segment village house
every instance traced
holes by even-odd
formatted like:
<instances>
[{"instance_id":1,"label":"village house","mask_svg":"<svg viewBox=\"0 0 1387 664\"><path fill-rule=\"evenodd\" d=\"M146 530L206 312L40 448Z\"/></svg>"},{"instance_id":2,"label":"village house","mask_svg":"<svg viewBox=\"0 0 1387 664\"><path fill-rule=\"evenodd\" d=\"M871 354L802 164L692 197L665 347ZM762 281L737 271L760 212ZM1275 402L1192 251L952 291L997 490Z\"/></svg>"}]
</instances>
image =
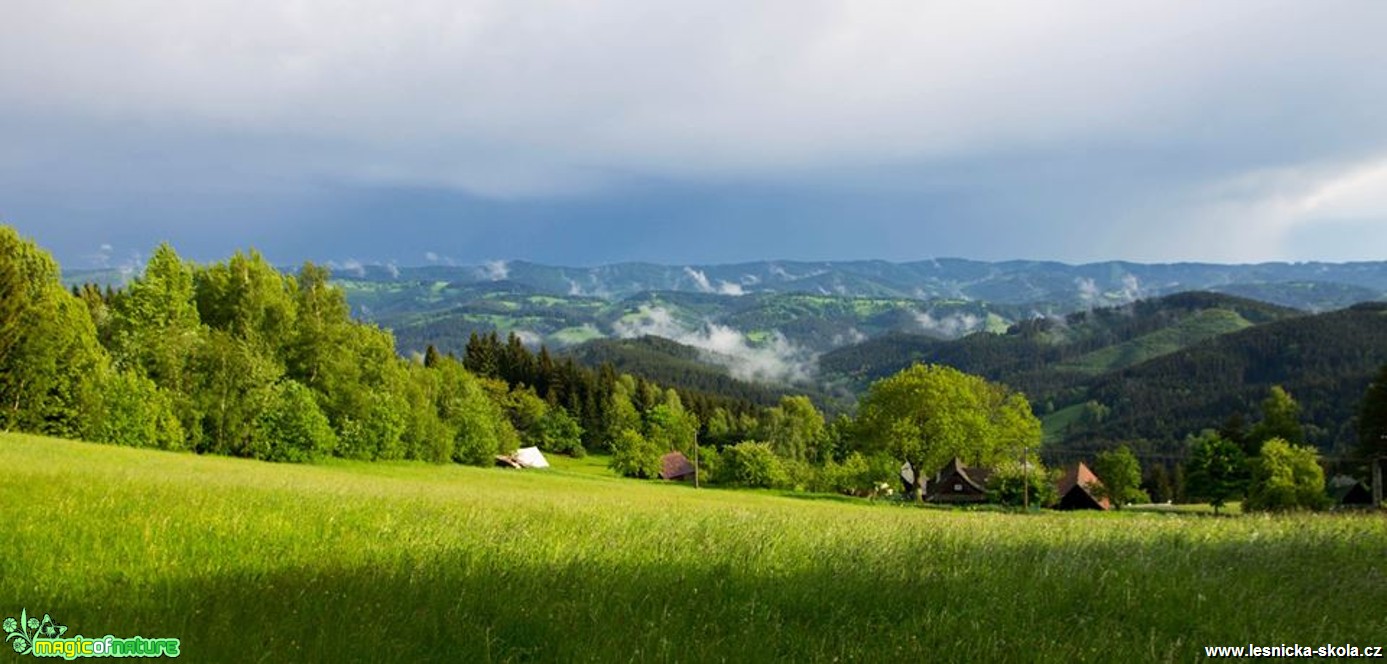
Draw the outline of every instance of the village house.
<instances>
[{"instance_id":1,"label":"village house","mask_svg":"<svg viewBox=\"0 0 1387 664\"><path fill-rule=\"evenodd\" d=\"M1054 508L1061 510L1077 510L1081 509L1102 510L1110 509L1111 505L1106 497L1101 497L1094 491L1103 484L1086 464L1081 461L1067 467L1058 485L1060 499Z\"/></svg>"}]
</instances>

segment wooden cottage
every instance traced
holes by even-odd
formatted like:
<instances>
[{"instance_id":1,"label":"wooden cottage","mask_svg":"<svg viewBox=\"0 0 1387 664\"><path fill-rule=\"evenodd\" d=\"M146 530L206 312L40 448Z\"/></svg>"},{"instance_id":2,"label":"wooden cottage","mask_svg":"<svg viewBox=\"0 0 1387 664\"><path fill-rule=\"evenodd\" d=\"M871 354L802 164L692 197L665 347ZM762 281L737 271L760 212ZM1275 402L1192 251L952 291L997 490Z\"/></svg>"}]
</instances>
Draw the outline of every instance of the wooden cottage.
<instances>
[{"instance_id":1,"label":"wooden cottage","mask_svg":"<svg viewBox=\"0 0 1387 664\"><path fill-rule=\"evenodd\" d=\"M991 470L974 467L966 467L960 459L955 457L930 480L925 485L925 501L952 504L985 502L987 498L985 485Z\"/></svg>"},{"instance_id":2,"label":"wooden cottage","mask_svg":"<svg viewBox=\"0 0 1387 664\"><path fill-rule=\"evenodd\" d=\"M1333 508L1367 508L1373 506L1372 492L1366 483L1349 477L1340 476L1331 479L1328 490L1331 499Z\"/></svg>"},{"instance_id":3,"label":"wooden cottage","mask_svg":"<svg viewBox=\"0 0 1387 664\"><path fill-rule=\"evenodd\" d=\"M1058 485L1060 499L1054 508L1062 510L1075 510L1082 509L1105 510L1110 509L1110 504L1106 497L1097 497L1093 488L1102 486L1101 481L1082 461L1067 467Z\"/></svg>"},{"instance_id":4,"label":"wooden cottage","mask_svg":"<svg viewBox=\"0 0 1387 664\"><path fill-rule=\"evenodd\" d=\"M686 456L679 452L675 451L664 455L661 459L661 470L659 474L660 479L679 481L692 481L695 476L695 467Z\"/></svg>"}]
</instances>

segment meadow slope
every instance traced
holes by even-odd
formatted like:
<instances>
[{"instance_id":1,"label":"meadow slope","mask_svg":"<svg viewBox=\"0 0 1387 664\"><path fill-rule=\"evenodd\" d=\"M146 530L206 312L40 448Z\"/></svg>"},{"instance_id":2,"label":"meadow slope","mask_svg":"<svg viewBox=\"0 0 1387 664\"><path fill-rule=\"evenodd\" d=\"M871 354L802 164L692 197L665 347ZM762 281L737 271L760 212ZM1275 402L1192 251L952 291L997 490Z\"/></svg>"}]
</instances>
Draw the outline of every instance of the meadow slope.
<instances>
[{"instance_id":1,"label":"meadow slope","mask_svg":"<svg viewBox=\"0 0 1387 664\"><path fill-rule=\"evenodd\" d=\"M1387 519L1376 516L1315 515L1226 519L1159 514L1010 514L955 512L809 496L797 497L635 482L562 470L525 472L446 466L336 462L315 466L290 466L0 434L0 615L47 612L77 635L179 636L191 661L893 661L922 658L938 661L1187 661L1202 655L1202 645L1270 643L1386 645Z\"/></svg>"}]
</instances>

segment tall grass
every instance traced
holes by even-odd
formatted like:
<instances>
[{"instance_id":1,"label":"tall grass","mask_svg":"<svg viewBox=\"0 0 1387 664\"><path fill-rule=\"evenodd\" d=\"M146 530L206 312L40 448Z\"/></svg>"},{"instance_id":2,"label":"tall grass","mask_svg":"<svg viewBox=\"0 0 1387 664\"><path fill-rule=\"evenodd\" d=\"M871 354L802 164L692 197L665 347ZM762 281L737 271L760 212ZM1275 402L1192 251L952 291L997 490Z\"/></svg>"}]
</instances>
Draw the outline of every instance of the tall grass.
<instances>
[{"instance_id":1,"label":"tall grass","mask_svg":"<svg viewBox=\"0 0 1387 664\"><path fill-rule=\"evenodd\" d=\"M194 661L889 661L918 658L939 661L1186 661L1202 654L1203 644L1299 643L1387 644L1387 518L1313 515L1227 519L1157 514L1051 514L1040 516L950 512L643 483L562 470L554 472L338 462L320 466L286 466L0 434L0 614L47 612L75 633L181 637L185 657Z\"/></svg>"}]
</instances>

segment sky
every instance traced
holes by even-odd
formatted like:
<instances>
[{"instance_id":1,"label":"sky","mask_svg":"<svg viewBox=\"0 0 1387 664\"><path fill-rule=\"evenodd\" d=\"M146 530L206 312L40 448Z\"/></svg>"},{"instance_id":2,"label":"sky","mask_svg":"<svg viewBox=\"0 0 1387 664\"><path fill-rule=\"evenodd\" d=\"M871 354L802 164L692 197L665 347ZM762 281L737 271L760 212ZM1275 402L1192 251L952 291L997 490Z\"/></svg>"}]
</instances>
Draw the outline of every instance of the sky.
<instances>
[{"instance_id":1,"label":"sky","mask_svg":"<svg viewBox=\"0 0 1387 664\"><path fill-rule=\"evenodd\" d=\"M932 258L1258 262L1273 260L1387 260L1387 3L1373 0L927 2L656 0L533 2L517 0L240 0L85 2L7 0L0 28L0 220L35 238L69 268L138 264L162 240L199 262L253 246L277 262L479 263L500 258L582 266L625 261L708 264L768 259L905 261Z\"/></svg>"}]
</instances>

